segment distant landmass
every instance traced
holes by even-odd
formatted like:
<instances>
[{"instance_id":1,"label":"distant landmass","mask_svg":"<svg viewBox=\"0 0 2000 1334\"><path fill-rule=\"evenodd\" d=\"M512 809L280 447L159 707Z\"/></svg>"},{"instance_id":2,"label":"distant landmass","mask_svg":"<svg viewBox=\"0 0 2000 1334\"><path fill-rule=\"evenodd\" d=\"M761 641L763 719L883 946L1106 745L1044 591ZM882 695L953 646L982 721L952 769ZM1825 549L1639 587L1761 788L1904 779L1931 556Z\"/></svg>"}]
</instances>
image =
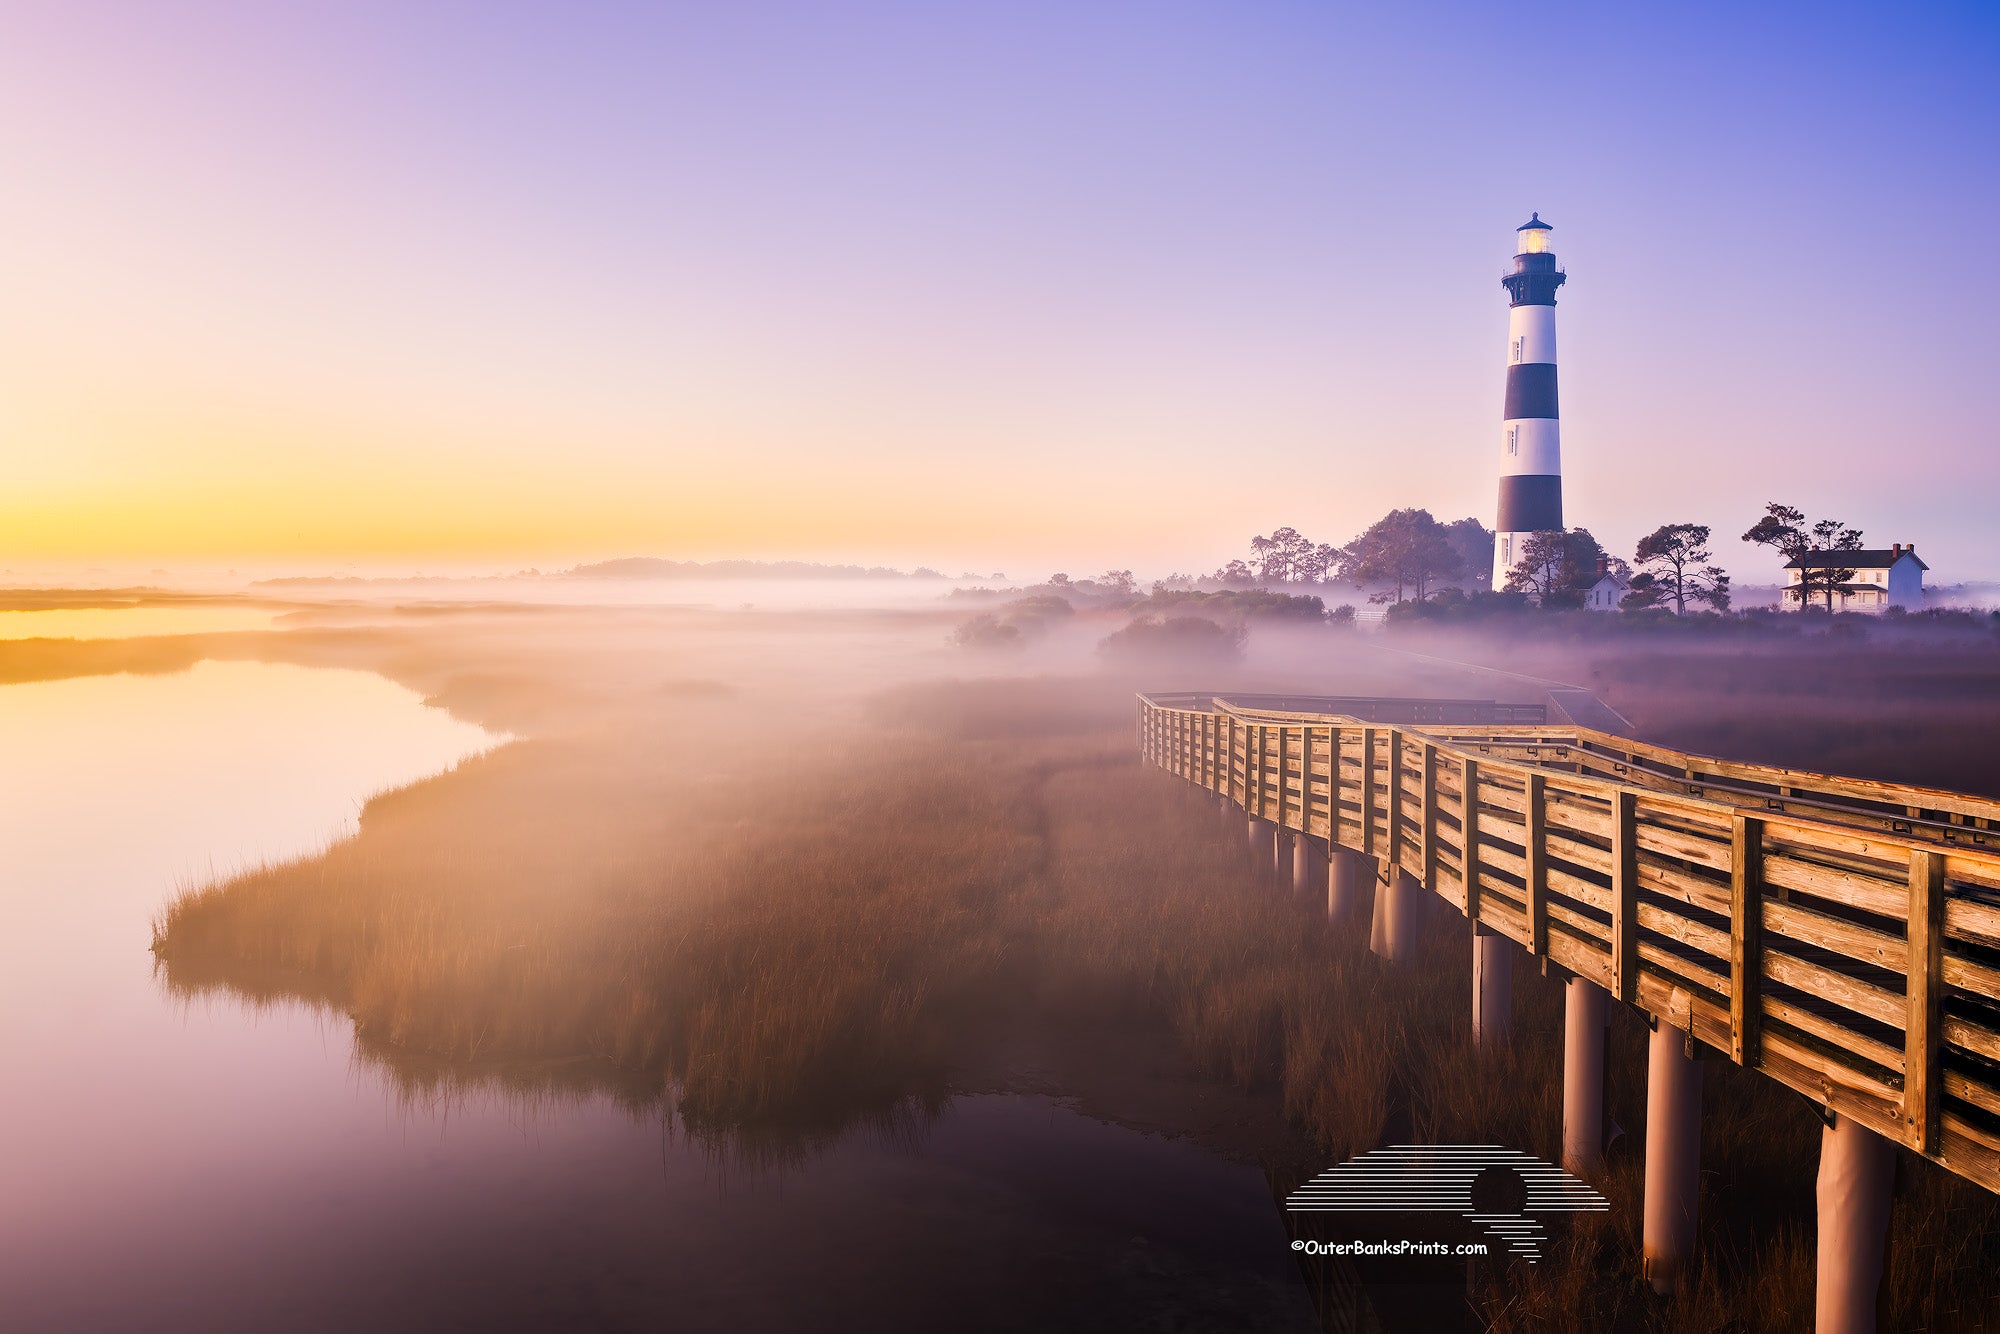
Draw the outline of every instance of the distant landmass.
<instances>
[{"instance_id":1,"label":"distant landmass","mask_svg":"<svg viewBox=\"0 0 2000 1334\"><path fill-rule=\"evenodd\" d=\"M943 580L949 577L926 566L907 571L890 568L794 561L721 560L708 562L632 557L584 564L563 570L522 570L512 574L458 576L416 575L396 576L286 576L253 581L252 587L437 583L554 578L559 579L662 580L679 579L806 580L860 579ZM1005 573L961 574L959 580L1005 580Z\"/></svg>"},{"instance_id":2,"label":"distant landmass","mask_svg":"<svg viewBox=\"0 0 2000 1334\"><path fill-rule=\"evenodd\" d=\"M707 562L631 557L580 565L561 573L560 577L637 580L694 578L722 579L945 579L942 573L924 566L908 572L891 568L792 561L719 560ZM1004 575L967 575L961 578L1000 578Z\"/></svg>"}]
</instances>

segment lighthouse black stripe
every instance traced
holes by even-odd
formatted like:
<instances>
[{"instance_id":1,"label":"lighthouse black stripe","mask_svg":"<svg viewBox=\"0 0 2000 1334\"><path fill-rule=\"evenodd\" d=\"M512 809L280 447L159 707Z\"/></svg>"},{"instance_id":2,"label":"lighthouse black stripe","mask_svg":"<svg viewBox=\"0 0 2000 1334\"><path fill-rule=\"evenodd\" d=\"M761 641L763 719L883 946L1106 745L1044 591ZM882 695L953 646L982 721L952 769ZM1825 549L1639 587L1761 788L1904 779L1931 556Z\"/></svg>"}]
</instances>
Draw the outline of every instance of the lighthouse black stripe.
<instances>
[{"instance_id":1,"label":"lighthouse black stripe","mask_svg":"<svg viewBox=\"0 0 2000 1334\"><path fill-rule=\"evenodd\" d=\"M1503 418L1508 421L1534 418L1558 418L1557 367L1553 362L1535 362L1511 365L1508 369Z\"/></svg>"},{"instance_id":2,"label":"lighthouse black stripe","mask_svg":"<svg viewBox=\"0 0 2000 1334\"><path fill-rule=\"evenodd\" d=\"M1563 529L1560 475L1513 475L1501 477L1498 519L1495 532L1520 533Z\"/></svg>"}]
</instances>

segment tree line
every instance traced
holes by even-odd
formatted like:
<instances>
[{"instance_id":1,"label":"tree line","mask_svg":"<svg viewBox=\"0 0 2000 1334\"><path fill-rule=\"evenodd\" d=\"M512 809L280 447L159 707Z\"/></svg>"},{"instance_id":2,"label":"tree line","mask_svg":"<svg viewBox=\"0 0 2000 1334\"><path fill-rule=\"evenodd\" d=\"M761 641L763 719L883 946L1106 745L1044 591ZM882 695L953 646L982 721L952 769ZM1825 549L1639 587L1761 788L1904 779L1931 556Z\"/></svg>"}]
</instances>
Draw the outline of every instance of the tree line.
<instances>
[{"instance_id":1,"label":"tree line","mask_svg":"<svg viewBox=\"0 0 2000 1334\"><path fill-rule=\"evenodd\" d=\"M1155 591L1207 583L1241 588L1270 583L1376 585L1375 602L1424 602L1440 589L1482 576L1492 566L1495 536L1475 517L1440 523L1426 508L1393 509L1344 546L1317 542L1290 526L1251 538L1248 559L1234 559L1207 576L1173 576L1154 585ZM1729 611L1732 577L1715 562L1710 526L1684 522L1664 524L1640 540L1630 561L1609 553L1585 527L1530 533L1500 589L1483 596L1516 595L1549 609L1582 608L1589 590L1608 572L1625 587L1619 604L1624 610ZM1820 597L1832 612L1836 591L1858 571L1826 561L1861 548L1862 532L1838 519L1809 520L1798 508L1773 501L1741 539L1800 563L1801 582L1785 591L1803 606Z\"/></svg>"}]
</instances>

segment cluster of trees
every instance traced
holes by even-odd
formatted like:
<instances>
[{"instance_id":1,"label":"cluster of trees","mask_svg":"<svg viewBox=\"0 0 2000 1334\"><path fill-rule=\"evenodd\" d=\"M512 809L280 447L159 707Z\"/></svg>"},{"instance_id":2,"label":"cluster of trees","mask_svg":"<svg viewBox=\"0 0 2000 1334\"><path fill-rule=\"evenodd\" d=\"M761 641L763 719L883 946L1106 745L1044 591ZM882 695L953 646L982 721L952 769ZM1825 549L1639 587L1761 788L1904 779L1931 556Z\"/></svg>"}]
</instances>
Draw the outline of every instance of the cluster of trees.
<instances>
[{"instance_id":1,"label":"cluster of trees","mask_svg":"<svg viewBox=\"0 0 2000 1334\"><path fill-rule=\"evenodd\" d=\"M1722 612L1731 606L1730 576L1713 563L1710 527L1689 523L1665 524L1640 540L1631 563L1606 552L1586 528L1531 533L1522 544L1520 559L1508 574L1504 591L1530 594L1543 609L1581 608L1589 589L1607 572L1627 586L1619 605L1629 611L1669 608L1683 616L1691 605Z\"/></svg>"},{"instance_id":2,"label":"cluster of trees","mask_svg":"<svg viewBox=\"0 0 2000 1334\"><path fill-rule=\"evenodd\" d=\"M1143 613L1169 613L1194 612L1214 618L1305 623L1323 623L1330 615L1321 597L1314 595L1294 595L1257 588L1207 591L1156 586L1153 592L1134 608ZM1352 609L1347 607L1348 617L1333 617L1352 621Z\"/></svg>"},{"instance_id":3,"label":"cluster of trees","mask_svg":"<svg viewBox=\"0 0 2000 1334\"><path fill-rule=\"evenodd\" d=\"M1730 576L1714 564L1709 544L1711 529L1704 525L1685 523L1664 525L1641 540L1634 554L1640 569L1632 577L1621 606L1630 609L1645 609L1670 605L1677 615L1685 615L1691 602L1721 613L1730 609Z\"/></svg>"},{"instance_id":4,"label":"cluster of trees","mask_svg":"<svg viewBox=\"0 0 2000 1334\"><path fill-rule=\"evenodd\" d=\"M1206 582L1244 588L1265 583L1335 583L1394 585L1395 592L1380 599L1400 601L1408 594L1422 600L1437 586L1481 572L1491 564L1494 535L1473 517L1442 524L1423 508L1391 511L1343 547L1314 541L1290 526L1251 539L1249 559L1237 559L1199 580L1179 575L1154 585L1156 591Z\"/></svg>"},{"instance_id":5,"label":"cluster of trees","mask_svg":"<svg viewBox=\"0 0 2000 1334\"><path fill-rule=\"evenodd\" d=\"M1586 528L1550 530L1529 534L1522 543L1519 558L1508 574L1501 591L1530 594L1541 607L1552 609L1583 607L1587 591L1599 579L1601 570L1614 570L1622 579L1631 577L1628 563L1609 555Z\"/></svg>"},{"instance_id":6,"label":"cluster of trees","mask_svg":"<svg viewBox=\"0 0 2000 1334\"><path fill-rule=\"evenodd\" d=\"M1767 505L1765 515L1742 536L1744 541L1772 548L1788 560L1801 562L1801 580L1796 590L1787 589L1787 596L1795 595L1803 608L1816 592L1823 593L1827 612L1834 611L1834 596L1839 587L1854 577L1858 570L1830 564L1806 563L1807 554L1818 554L1824 559L1838 559L1838 553L1860 550L1862 543L1861 531L1833 518L1811 521L1797 508L1774 502Z\"/></svg>"},{"instance_id":7,"label":"cluster of trees","mask_svg":"<svg viewBox=\"0 0 2000 1334\"><path fill-rule=\"evenodd\" d=\"M1018 648L1046 633L1052 624L1074 614L1073 605L1063 597L1052 595L1032 595L1009 602L997 612L978 615L957 626L952 637L954 643L963 648L992 649Z\"/></svg>"},{"instance_id":8,"label":"cluster of trees","mask_svg":"<svg viewBox=\"0 0 2000 1334\"><path fill-rule=\"evenodd\" d=\"M1686 615L1691 607L1725 613L1731 608L1731 577L1715 563L1709 525L1677 523L1663 525L1639 541L1632 564L1605 555L1586 529L1533 533L1523 545L1522 556L1508 576L1506 590L1532 594L1543 607L1581 606L1584 594L1605 569L1617 574L1628 586L1619 606L1634 611L1670 608L1676 615ZM1756 524L1742 535L1742 541L1768 547L1801 566L1801 583L1785 592L1803 605L1820 596L1829 612L1835 610L1835 592L1858 572L1837 563L1839 554L1861 549L1862 531L1834 518L1811 521L1797 508L1773 501Z\"/></svg>"},{"instance_id":9,"label":"cluster of trees","mask_svg":"<svg viewBox=\"0 0 2000 1334\"><path fill-rule=\"evenodd\" d=\"M1343 546L1317 542L1290 526L1251 538L1249 555L1204 576L1175 575L1152 584L1153 599L1214 585L1243 590L1271 584L1351 584L1378 587L1374 602L1424 602L1467 581L1478 591L1493 560L1495 535L1474 517L1443 523L1423 508L1393 510ZM1641 538L1630 562L1608 553L1586 528L1529 534L1499 593L1520 594L1547 610L1582 607L1587 593L1604 573L1614 574L1627 587L1619 605L1627 610L1729 611L1732 579L1715 561L1710 527L1692 523L1669 523ZM1773 502L1742 540L1772 548L1788 560L1860 549L1861 532L1836 519L1809 521L1799 509ZM1803 602L1821 595L1832 611L1836 590L1857 571L1828 564L1804 564L1802 584L1787 593ZM1129 588L1130 572L1113 571L1101 577L1098 587L1120 580Z\"/></svg>"}]
</instances>

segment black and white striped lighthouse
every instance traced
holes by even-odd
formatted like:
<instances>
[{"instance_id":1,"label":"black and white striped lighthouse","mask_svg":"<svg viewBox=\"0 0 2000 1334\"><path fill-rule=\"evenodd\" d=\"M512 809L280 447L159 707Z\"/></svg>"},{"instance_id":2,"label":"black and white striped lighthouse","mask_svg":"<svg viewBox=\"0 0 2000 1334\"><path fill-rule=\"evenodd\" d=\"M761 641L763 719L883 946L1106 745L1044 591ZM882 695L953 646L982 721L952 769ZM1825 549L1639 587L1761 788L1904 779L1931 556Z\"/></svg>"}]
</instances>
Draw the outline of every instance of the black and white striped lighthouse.
<instances>
[{"instance_id":1,"label":"black and white striped lighthouse","mask_svg":"<svg viewBox=\"0 0 2000 1334\"><path fill-rule=\"evenodd\" d=\"M1547 246L1550 226L1535 215L1518 229L1514 271L1501 279L1510 296L1509 349L1492 588L1504 589L1508 573L1522 557L1523 544L1530 533L1563 529L1555 327L1556 290L1567 280Z\"/></svg>"}]
</instances>

